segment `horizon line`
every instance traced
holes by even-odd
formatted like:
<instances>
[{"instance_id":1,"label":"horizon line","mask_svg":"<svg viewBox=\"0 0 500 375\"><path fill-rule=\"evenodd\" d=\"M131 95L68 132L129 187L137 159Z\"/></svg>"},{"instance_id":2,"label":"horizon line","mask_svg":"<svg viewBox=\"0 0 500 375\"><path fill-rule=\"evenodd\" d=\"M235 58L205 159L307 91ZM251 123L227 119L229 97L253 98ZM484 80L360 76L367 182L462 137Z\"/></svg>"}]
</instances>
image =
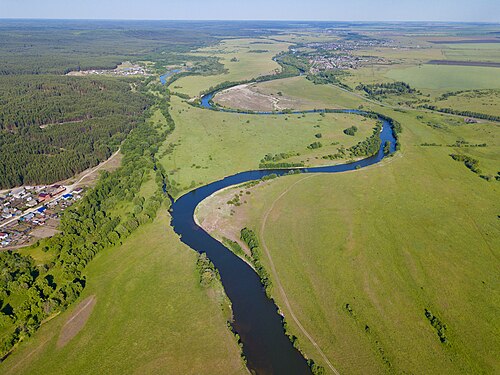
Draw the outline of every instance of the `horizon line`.
<instances>
[{"instance_id":1,"label":"horizon line","mask_svg":"<svg viewBox=\"0 0 500 375\"><path fill-rule=\"evenodd\" d=\"M37 20L38 21L135 21L178 22L332 22L343 23L341 22L364 23L460 23L467 24L472 23L476 24L478 23L500 25L500 21L482 21L436 20L331 20L319 19L315 20L311 19L164 19L116 18L47 18L29 17L25 18L19 17L0 17L0 21L18 20L33 21Z\"/></svg>"}]
</instances>

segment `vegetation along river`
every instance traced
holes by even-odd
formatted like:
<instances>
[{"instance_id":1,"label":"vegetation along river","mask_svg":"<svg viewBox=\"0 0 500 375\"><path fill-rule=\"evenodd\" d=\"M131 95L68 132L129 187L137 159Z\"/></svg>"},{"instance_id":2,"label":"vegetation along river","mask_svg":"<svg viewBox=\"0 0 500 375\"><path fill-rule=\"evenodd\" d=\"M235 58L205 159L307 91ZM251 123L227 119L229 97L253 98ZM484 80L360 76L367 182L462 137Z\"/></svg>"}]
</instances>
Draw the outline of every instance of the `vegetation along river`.
<instances>
[{"instance_id":1,"label":"vegetation along river","mask_svg":"<svg viewBox=\"0 0 500 375\"><path fill-rule=\"evenodd\" d=\"M231 301L234 315L233 328L240 336L243 346L243 352L247 360L247 365L250 371L259 374L310 374L311 372L304 358L298 350L294 348L284 331L282 319L274 302L267 297L256 272L244 261L234 254L195 223L194 217L195 209L200 202L212 194L226 187L258 179L273 174L280 176L290 172L290 168L289 169L259 170L242 172L198 188L184 195L175 201L172 206L172 226L183 242L198 252L206 254L218 270L226 293ZM373 156L352 163L318 167L293 169L305 173L337 173L355 170L378 163L386 156L383 149L386 141L390 142L390 155L395 151L396 141L390 121L380 116L379 120L384 124L380 133L381 145L379 152ZM204 96L201 101L201 107L211 110L233 111L216 107L212 103L214 92ZM356 110L334 110L338 112L362 115L363 112ZM256 112L263 115L272 114L269 112ZM321 112L319 109L304 112Z\"/></svg>"}]
</instances>

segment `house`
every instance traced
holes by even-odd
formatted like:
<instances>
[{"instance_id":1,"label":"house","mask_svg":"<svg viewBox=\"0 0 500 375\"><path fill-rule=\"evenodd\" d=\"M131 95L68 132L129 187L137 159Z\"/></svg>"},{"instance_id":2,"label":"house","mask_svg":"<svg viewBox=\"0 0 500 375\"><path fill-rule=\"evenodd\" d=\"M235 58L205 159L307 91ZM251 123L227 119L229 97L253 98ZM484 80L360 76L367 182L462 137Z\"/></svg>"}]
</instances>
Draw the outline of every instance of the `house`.
<instances>
[{"instance_id":1,"label":"house","mask_svg":"<svg viewBox=\"0 0 500 375\"><path fill-rule=\"evenodd\" d=\"M41 214L45 213L43 212L46 211L47 207L43 206L39 208L38 208L36 212L40 214Z\"/></svg>"},{"instance_id":2,"label":"house","mask_svg":"<svg viewBox=\"0 0 500 375\"><path fill-rule=\"evenodd\" d=\"M33 219L35 215L33 214L35 213L30 213L26 215L22 218L26 221L29 221Z\"/></svg>"},{"instance_id":3,"label":"house","mask_svg":"<svg viewBox=\"0 0 500 375\"><path fill-rule=\"evenodd\" d=\"M77 194L80 194L83 190L83 188L79 187L75 189L74 188L74 192Z\"/></svg>"},{"instance_id":4,"label":"house","mask_svg":"<svg viewBox=\"0 0 500 375\"><path fill-rule=\"evenodd\" d=\"M37 205L37 202L35 200L31 200L27 202L26 205L28 207L33 207Z\"/></svg>"},{"instance_id":5,"label":"house","mask_svg":"<svg viewBox=\"0 0 500 375\"><path fill-rule=\"evenodd\" d=\"M39 193L38 196L39 201L43 201L48 200L51 198L51 195L47 193L41 192L43 193Z\"/></svg>"},{"instance_id":6,"label":"house","mask_svg":"<svg viewBox=\"0 0 500 375\"><path fill-rule=\"evenodd\" d=\"M64 194L62 197L62 199L67 200L72 199L73 197L73 195L69 193L68 194Z\"/></svg>"},{"instance_id":7,"label":"house","mask_svg":"<svg viewBox=\"0 0 500 375\"><path fill-rule=\"evenodd\" d=\"M12 190L10 194L15 198L20 198L23 193L24 195L25 189L24 187L20 187Z\"/></svg>"},{"instance_id":8,"label":"house","mask_svg":"<svg viewBox=\"0 0 500 375\"><path fill-rule=\"evenodd\" d=\"M477 120L473 118L466 118L463 120L467 123L477 123Z\"/></svg>"},{"instance_id":9,"label":"house","mask_svg":"<svg viewBox=\"0 0 500 375\"><path fill-rule=\"evenodd\" d=\"M6 240L8 237L8 233L2 232L0 232L0 240Z\"/></svg>"}]
</instances>

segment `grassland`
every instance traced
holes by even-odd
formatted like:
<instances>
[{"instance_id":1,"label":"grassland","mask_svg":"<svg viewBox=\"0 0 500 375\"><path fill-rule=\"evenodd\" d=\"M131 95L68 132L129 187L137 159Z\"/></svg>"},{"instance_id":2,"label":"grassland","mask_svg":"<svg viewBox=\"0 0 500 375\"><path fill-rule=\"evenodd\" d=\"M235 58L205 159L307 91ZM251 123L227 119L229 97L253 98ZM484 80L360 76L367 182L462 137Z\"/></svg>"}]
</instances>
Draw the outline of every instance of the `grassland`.
<instances>
[{"instance_id":1,"label":"grassland","mask_svg":"<svg viewBox=\"0 0 500 375\"><path fill-rule=\"evenodd\" d=\"M275 285L278 277L286 291L287 298L300 322L341 373L497 373L500 369L496 354L500 347L500 327L495 316L500 304L496 269L499 258L500 231L498 227L498 182L486 182L449 157L452 147L420 147L423 142L447 143L459 133L464 137L493 141L493 145L483 149L466 149L472 153L487 151L481 158L485 165L499 164L498 126L481 124L444 130L431 127L411 113L404 114L393 112L393 116L404 124L403 153L366 170L334 175L301 175L281 178L269 183L262 183L244 193L246 204L228 207L225 196L216 196L200 207L199 216L217 237L238 238L240 229L245 226L255 229L270 252L277 272L271 275ZM299 337L299 346L310 356L321 362L318 352L290 317L287 323L293 334ZM447 326L446 335L448 342L443 344L423 312L427 307ZM282 294L275 288L272 293L286 317L290 316ZM264 257L266 267L271 270L269 259ZM232 195L236 192L229 190L221 194Z\"/></svg>"},{"instance_id":2,"label":"grassland","mask_svg":"<svg viewBox=\"0 0 500 375\"><path fill-rule=\"evenodd\" d=\"M71 374L94 373L120 374L127 373L180 373L185 374L246 373L235 339L226 327L227 304L220 284L210 289L203 289L199 283L199 276L195 267L196 255L181 243L170 227L168 214L163 210L154 222L143 226L121 245L99 254L85 271L88 282L80 301L92 296L96 302L88 320L81 331L62 348L58 343L61 331L68 320L74 317L79 304L75 303L71 308L44 325L33 339L21 345L8 360L0 365L0 371L4 374Z\"/></svg>"},{"instance_id":3,"label":"grassland","mask_svg":"<svg viewBox=\"0 0 500 375\"><path fill-rule=\"evenodd\" d=\"M435 105L442 108L453 108L488 114L498 116L500 116L500 109L498 104L500 101L500 90L480 90L476 91L468 91L451 96L435 101Z\"/></svg>"},{"instance_id":4,"label":"grassland","mask_svg":"<svg viewBox=\"0 0 500 375\"><path fill-rule=\"evenodd\" d=\"M210 87L226 81L234 81L247 80L262 75L272 74L281 68L272 58L281 51L286 51L289 45L288 43L268 42L262 39L232 39L230 40L225 40L215 46L198 50L195 55L218 57L227 70L227 73L214 76L191 76L179 79L174 85L174 90L195 97L202 91Z\"/></svg>"},{"instance_id":5,"label":"grassland","mask_svg":"<svg viewBox=\"0 0 500 375\"><path fill-rule=\"evenodd\" d=\"M284 161L298 162L302 161L309 165L333 162L315 157L333 152L342 145L349 147L370 135L375 122L356 115L328 114L323 117L319 114L293 115L249 115L211 111L193 107L175 97L172 100L172 115L176 123L176 128L169 141L159 153L163 156L161 160L170 177L179 184L179 194L200 184L204 184L243 170L257 169L261 160L266 154L289 153L299 153L301 155ZM342 131L355 124L359 129L356 136L347 136ZM306 147L319 140L324 146L312 151ZM320 133L322 138L315 137ZM169 147L170 151L165 152Z\"/></svg>"},{"instance_id":6,"label":"grassland","mask_svg":"<svg viewBox=\"0 0 500 375\"><path fill-rule=\"evenodd\" d=\"M456 66L423 65L402 69L395 69L388 72L387 76L392 79L406 82L417 88L440 89L496 89L500 88L500 76L497 68Z\"/></svg>"},{"instance_id":7,"label":"grassland","mask_svg":"<svg viewBox=\"0 0 500 375\"><path fill-rule=\"evenodd\" d=\"M468 60L475 61L496 62L500 61L500 43L463 43L465 44L458 43L454 44L445 44L443 50L442 50L447 59L453 60L468 61Z\"/></svg>"}]
</instances>

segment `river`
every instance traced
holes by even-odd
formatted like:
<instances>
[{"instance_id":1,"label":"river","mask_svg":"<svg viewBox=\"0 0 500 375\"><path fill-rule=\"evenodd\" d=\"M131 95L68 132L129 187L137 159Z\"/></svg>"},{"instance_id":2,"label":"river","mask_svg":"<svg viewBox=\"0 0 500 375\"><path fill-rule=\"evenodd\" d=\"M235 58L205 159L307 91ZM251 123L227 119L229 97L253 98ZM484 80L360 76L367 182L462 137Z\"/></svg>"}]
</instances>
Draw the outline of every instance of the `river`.
<instances>
[{"instance_id":1,"label":"river","mask_svg":"<svg viewBox=\"0 0 500 375\"><path fill-rule=\"evenodd\" d=\"M232 324L235 331L240 335L243 346L243 352L247 359L247 365L250 371L259 374L310 374L311 372L304 358L285 335L281 317L274 302L267 297L257 274L247 263L235 255L196 224L194 220L195 209L200 202L212 194L226 187L258 179L271 174L283 175L289 172L289 168L277 170L258 170L242 172L198 188L184 195L175 201L172 206L172 226L183 242L199 253L205 252L218 270L226 293L232 304L234 320ZM381 148L377 154L353 163L298 169L301 173L337 173L356 170L378 163L385 157L383 149L386 140L391 142L390 154L395 152L396 139L394 137L391 124L381 116L380 119L384 123L380 134ZM221 110L212 106L211 100L215 93L209 93L201 99L202 107L213 110ZM357 110L342 110L343 113L362 114ZM263 115L272 114L269 112L257 112ZM304 112L318 112L316 109Z\"/></svg>"}]
</instances>

